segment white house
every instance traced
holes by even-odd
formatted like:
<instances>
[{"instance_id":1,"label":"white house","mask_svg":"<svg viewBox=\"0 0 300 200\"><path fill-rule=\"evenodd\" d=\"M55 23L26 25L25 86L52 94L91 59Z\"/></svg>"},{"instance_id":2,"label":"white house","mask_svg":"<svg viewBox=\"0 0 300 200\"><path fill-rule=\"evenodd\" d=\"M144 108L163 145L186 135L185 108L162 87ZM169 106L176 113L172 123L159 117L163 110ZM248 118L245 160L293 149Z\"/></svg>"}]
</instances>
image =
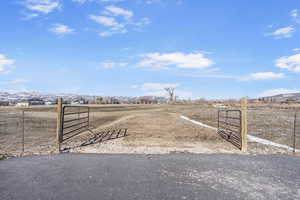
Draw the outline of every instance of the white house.
<instances>
[{"instance_id":1,"label":"white house","mask_svg":"<svg viewBox=\"0 0 300 200\"><path fill-rule=\"evenodd\" d=\"M28 107L29 106L29 102L19 102L15 105L18 107Z\"/></svg>"}]
</instances>

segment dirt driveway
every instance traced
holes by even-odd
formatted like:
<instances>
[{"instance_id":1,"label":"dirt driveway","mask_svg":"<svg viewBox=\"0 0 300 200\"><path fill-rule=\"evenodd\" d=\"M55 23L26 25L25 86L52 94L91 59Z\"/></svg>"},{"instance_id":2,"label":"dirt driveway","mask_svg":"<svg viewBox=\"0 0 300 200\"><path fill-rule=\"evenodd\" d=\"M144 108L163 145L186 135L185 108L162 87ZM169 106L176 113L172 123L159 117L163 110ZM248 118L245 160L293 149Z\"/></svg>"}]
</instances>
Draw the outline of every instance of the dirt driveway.
<instances>
[{"instance_id":1,"label":"dirt driveway","mask_svg":"<svg viewBox=\"0 0 300 200\"><path fill-rule=\"evenodd\" d=\"M117 120L107 125L99 127L92 132L96 133L100 133L104 130L120 130L120 128L127 129L127 133L125 137L116 137L117 132L110 131L111 134L102 134L101 140L95 144L88 145L83 147L78 147L70 150L73 152L98 153L158 153L182 152L201 153L241 153L238 149L222 139L217 133L209 129L197 126L181 119L179 114L170 112L163 110L158 111L151 111L140 113L131 114ZM94 135L90 133L79 137L66 145L74 146L78 146L83 142L88 140Z\"/></svg>"}]
</instances>

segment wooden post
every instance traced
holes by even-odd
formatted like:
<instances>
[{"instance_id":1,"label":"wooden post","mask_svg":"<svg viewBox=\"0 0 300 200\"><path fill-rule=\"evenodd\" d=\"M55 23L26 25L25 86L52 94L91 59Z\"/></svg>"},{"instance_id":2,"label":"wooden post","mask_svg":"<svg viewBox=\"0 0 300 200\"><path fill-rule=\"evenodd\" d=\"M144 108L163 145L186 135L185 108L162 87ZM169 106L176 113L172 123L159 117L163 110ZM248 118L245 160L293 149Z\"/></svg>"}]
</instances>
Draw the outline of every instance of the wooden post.
<instances>
[{"instance_id":1,"label":"wooden post","mask_svg":"<svg viewBox=\"0 0 300 200\"><path fill-rule=\"evenodd\" d=\"M60 152L60 148L62 140L62 132L61 128L62 122L62 102L63 102L62 98L58 98L57 101L57 131L56 135L58 148L58 152Z\"/></svg>"},{"instance_id":2,"label":"wooden post","mask_svg":"<svg viewBox=\"0 0 300 200\"><path fill-rule=\"evenodd\" d=\"M247 98L243 98L241 101L242 122L241 133L242 139L241 150L244 152L248 151L247 150L247 143L248 127L247 110L247 105L248 103Z\"/></svg>"},{"instance_id":3,"label":"wooden post","mask_svg":"<svg viewBox=\"0 0 300 200\"><path fill-rule=\"evenodd\" d=\"M26 111L22 110L22 152L24 155L25 149L25 128L24 123L25 119L23 118L25 118L25 114L23 113Z\"/></svg>"},{"instance_id":4,"label":"wooden post","mask_svg":"<svg viewBox=\"0 0 300 200\"><path fill-rule=\"evenodd\" d=\"M294 123L293 138L293 152L295 155L296 151L296 132L297 124L296 126L297 118L297 112L296 110L294 117Z\"/></svg>"}]
</instances>

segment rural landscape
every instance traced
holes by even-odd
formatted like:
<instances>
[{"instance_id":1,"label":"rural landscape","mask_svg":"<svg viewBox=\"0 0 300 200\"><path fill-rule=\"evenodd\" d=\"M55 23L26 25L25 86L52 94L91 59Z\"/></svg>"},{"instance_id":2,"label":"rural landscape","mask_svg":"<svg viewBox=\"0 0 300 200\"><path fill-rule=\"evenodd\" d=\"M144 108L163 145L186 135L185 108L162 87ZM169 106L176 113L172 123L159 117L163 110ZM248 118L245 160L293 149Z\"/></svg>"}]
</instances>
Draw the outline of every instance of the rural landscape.
<instances>
[{"instance_id":1,"label":"rural landscape","mask_svg":"<svg viewBox=\"0 0 300 200\"><path fill-rule=\"evenodd\" d=\"M201 100L188 103L172 101L172 94L169 103L157 104L109 104L103 105L96 104L70 105L76 108L89 108L89 117L88 128L85 128L76 135L62 144L63 151L68 152L95 153L141 153L150 154L181 153L224 153L269 154L280 153L297 155L300 148L300 130L297 125L299 118L295 118L299 107L297 103L268 103L251 100L247 107L247 131L249 135L287 146L282 148L275 145L262 143L248 138L248 147L246 152L233 145L218 133L218 112L224 110L241 110L241 101L207 101ZM2 156L15 156L33 154L50 154L57 153L57 109L57 105L37 105L26 107L10 106L2 107L0 112L1 126L1 143L0 152ZM185 119L193 120L204 124L204 126L191 122ZM79 114L74 122L81 123ZM81 127L75 125L75 129ZM69 106L69 103L62 106Z\"/></svg>"}]
</instances>

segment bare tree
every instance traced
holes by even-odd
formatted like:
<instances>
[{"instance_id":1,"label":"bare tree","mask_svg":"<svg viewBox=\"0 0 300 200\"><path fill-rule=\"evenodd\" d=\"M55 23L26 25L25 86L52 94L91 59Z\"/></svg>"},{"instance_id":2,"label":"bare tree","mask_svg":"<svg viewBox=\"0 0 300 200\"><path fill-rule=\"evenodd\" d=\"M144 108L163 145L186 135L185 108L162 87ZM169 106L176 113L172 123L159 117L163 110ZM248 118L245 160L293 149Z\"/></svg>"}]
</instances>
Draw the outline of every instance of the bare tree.
<instances>
[{"instance_id":1,"label":"bare tree","mask_svg":"<svg viewBox=\"0 0 300 200\"><path fill-rule=\"evenodd\" d=\"M175 101L174 100L175 87L167 87L163 89L168 93L170 103L171 102Z\"/></svg>"}]
</instances>

